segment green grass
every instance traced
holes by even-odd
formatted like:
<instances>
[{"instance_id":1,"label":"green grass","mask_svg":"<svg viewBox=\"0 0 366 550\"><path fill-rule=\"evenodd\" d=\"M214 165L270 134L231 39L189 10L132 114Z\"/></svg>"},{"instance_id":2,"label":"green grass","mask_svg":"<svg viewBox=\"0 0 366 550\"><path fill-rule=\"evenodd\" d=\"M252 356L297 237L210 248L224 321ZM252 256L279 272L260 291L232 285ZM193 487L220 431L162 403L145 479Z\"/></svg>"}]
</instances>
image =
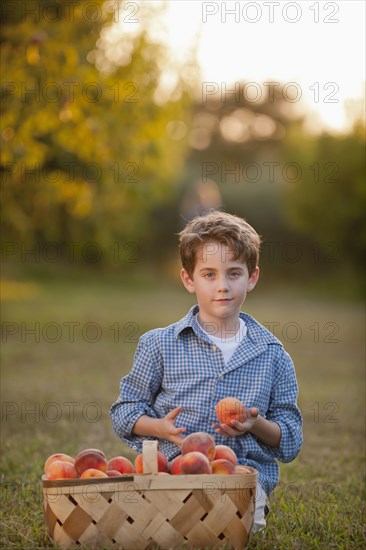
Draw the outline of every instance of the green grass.
<instances>
[{"instance_id":1,"label":"green grass","mask_svg":"<svg viewBox=\"0 0 366 550\"><path fill-rule=\"evenodd\" d=\"M120 377L130 369L138 336L150 328L166 325L182 317L193 302L191 297L173 284L126 284L102 275L81 278L65 272L61 278L23 280L23 286L6 286L2 311L3 330L2 387L2 453L1 457L2 489L1 547L19 549L56 548L47 537L43 519L40 479L45 458L56 451L74 455L86 447L101 447L109 457L123 452L132 459L133 453L121 444L112 431L108 409L117 396ZM263 292L260 288L246 299L245 310L264 324L275 323L274 332L283 342L295 362L300 390L299 402L304 418L304 444L301 454L293 463L281 465L281 482L270 498L270 512L266 531L252 536L248 549L356 549L365 547L364 514L364 431L363 310L359 304L316 299L290 289ZM74 341L70 341L70 326L74 326ZM40 337L25 331L38 330Z\"/></svg>"}]
</instances>

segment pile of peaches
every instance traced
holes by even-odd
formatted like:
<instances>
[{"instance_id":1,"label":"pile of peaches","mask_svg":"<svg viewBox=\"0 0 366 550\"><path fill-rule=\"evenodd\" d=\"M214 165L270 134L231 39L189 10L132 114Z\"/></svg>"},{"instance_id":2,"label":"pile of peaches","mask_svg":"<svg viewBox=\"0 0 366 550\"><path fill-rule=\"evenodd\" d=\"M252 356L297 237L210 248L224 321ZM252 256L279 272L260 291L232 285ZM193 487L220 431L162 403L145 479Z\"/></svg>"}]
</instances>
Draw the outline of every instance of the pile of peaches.
<instances>
[{"instance_id":1,"label":"pile of peaches","mask_svg":"<svg viewBox=\"0 0 366 550\"><path fill-rule=\"evenodd\" d=\"M157 455L158 474L184 475L189 474L240 474L251 473L251 469L237 463L237 456L231 448L225 445L216 445L213 437L205 432L195 432L184 438L181 447L181 453L170 462L164 454L159 451ZM87 449L82 451L74 458L66 454L61 453L52 455L46 460L44 468L45 479L51 480L69 478L78 478L83 479L99 477L112 477L130 474L143 474L143 455L139 454L133 463L124 456L117 456L108 460L103 452L97 449ZM242 423L245 419L246 413L244 405L233 398L225 398L216 405L216 412L219 422L229 424L234 418Z\"/></svg>"}]
</instances>

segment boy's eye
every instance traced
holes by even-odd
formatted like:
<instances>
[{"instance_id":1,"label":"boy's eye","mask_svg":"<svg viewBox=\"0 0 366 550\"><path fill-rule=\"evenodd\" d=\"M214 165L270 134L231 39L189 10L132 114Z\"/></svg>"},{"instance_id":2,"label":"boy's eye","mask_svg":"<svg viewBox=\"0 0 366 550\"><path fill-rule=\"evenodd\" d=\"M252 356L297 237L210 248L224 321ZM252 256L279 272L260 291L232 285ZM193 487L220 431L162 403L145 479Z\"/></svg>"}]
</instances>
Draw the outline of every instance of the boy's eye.
<instances>
[{"instance_id":1,"label":"boy's eye","mask_svg":"<svg viewBox=\"0 0 366 550\"><path fill-rule=\"evenodd\" d=\"M242 275L241 274L240 272L232 272L231 271L230 276L234 277L238 277Z\"/></svg>"},{"instance_id":2,"label":"boy's eye","mask_svg":"<svg viewBox=\"0 0 366 550\"><path fill-rule=\"evenodd\" d=\"M207 272L204 276L207 278L212 278L214 277L214 273L212 272Z\"/></svg>"}]
</instances>

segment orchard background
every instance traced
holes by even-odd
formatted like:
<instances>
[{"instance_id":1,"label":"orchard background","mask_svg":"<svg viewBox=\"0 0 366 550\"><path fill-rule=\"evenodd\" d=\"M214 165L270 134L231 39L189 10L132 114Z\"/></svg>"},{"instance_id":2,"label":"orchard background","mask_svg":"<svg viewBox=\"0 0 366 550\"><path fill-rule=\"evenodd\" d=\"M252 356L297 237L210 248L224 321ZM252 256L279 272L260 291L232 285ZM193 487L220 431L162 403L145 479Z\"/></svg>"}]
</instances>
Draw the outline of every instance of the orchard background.
<instances>
[{"instance_id":1,"label":"orchard background","mask_svg":"<svg viewBox=\"0 0 366 550\"><path fill-rule=\"evenodd\" d=\"M215 207L245 217L263 237L260 281L244 308L280 338L295 361L300 391L299 402L304 418L304 447L297 460L281 467L281 483L270 499L271 511L266 532L252 537L249 548L364 548L364 509L365 403L364 398L363 297L365 233L364 206L364 126L361 101L348 104L349 129L342 133L310 132L305 117L294 108L299 83L252 84L244 72L239 83L203 83L194 49L184 63L176 67L152 26L164 15L164 3L82 1L68 4L46 0L2 2L1 83L2 273L1 452L1 544L6 548L52 548L44 530L40 478L45 458L56 451L73 455L87 447L100 447L109 457L122 452L134 457L113 435L107 410L118 395L119 378L129 371L139 336L147 330L181 319L193 301L180 285L176 234L191 217ZM128 28L116 34L116 25L121 17Z\"/></svg>"}]
</instances>

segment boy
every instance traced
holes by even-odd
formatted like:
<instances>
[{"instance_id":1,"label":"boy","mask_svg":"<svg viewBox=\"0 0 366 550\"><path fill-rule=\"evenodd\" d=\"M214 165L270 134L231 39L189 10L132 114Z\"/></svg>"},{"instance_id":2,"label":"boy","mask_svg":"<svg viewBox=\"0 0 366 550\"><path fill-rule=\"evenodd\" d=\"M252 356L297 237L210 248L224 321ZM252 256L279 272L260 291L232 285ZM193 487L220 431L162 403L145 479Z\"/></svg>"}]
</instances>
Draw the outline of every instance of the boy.
<instances>
[{"instance_id":1,"label":"boy","mask_svg":"<svg viewBox=\"0 0 366 550\"><path fill-rule=\"evenodd\" d=\"M275 459L285 462L293 460L299 452L302 444L302 420L296 401L298 391L293 363L279 341L266 329L250 316L240 311L246 296L256 285L259 275L258 265L260 244L260 237L248 223L234 215L215 211L193 219L180 234L181 276L185 288L196 295L197 303L183 319L167 327L149 331L140 338L132 370L121 381L119 398L110 409L115 433L137 452L141 452L143 437L159 438L159 449L170 459L179 454L183 436L199 430L214 434L216 443L230 446L237 455L239 464L245 464L258 469L257 497L253 531L265 528L266 498L278 483L279 469ZM243 423L233 421L231 425L217 424L215 405L221 398L237 397L247 407L248 419Z\"/></svg>"}]
</instances>

